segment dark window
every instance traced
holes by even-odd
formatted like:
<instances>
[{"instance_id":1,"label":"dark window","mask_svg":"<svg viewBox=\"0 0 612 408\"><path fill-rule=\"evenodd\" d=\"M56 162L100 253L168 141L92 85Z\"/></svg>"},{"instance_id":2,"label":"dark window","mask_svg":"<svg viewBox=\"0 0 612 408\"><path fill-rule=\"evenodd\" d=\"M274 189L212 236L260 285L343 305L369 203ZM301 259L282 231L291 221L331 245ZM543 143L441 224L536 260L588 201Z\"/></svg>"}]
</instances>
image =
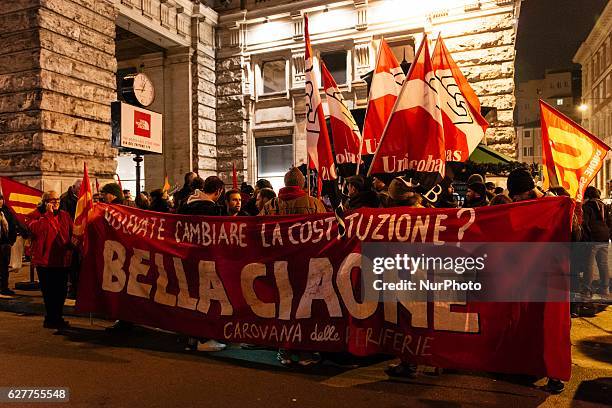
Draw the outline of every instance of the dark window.
<instances>
[{"instance_id":1,"label":"dark window","mask_svg":"<svg viewBox=\"0 0 612 408\"><path fill-rule=\"evenodd\" d=\"M322 53L321 57L329 71L338 85L347 84L347 51L336 51L334 52Z\"/></svg>"}]
</instances>

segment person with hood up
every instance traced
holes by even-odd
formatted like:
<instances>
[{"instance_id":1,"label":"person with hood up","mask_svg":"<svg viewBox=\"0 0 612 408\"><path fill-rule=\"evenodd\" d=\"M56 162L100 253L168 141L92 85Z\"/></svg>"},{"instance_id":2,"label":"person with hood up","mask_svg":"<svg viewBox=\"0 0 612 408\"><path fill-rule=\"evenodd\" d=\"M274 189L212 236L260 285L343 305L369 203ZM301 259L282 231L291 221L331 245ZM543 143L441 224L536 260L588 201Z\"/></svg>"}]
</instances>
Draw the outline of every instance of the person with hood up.
<instances>
[{"instance_id":1,"label":"person with hood up","mask_svg":"<svg viewBox=\"0 0 612 408\"><path fill-rule=\"evenodd\" d=\"M223 208L216 203L224 192L224 183L218 176L209 176L203 182L200 177L196 177L191 184L195 187L193 194L188 197L185 204L179 209L179 214L194 215L199 215L218 216L223 215Z\"/></svg>"},{"instance_id":2,"label":"person with hood up","mask_svg":"<svg viewBox=\"0 0 612 408\"><path fill-rule=\"evenodd\" d=\"M285 174L284 179L285 187L281 188L279 192L278 197L266 203L259 215L285 215L308 214L314 214L327 212L322 202L318 199L309 195L303 188L305 183L305 177L298 168L293 167Z\"/></svg>"}]
</instances>

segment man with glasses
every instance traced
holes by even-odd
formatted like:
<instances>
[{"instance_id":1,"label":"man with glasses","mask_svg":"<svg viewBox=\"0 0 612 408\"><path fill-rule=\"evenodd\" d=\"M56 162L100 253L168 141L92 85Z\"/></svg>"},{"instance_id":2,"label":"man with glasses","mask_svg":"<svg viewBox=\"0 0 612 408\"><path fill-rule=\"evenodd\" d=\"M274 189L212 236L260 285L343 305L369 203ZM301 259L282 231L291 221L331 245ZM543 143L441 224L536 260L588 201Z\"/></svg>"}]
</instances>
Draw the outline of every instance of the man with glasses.
<instances>
[{"instance_id":1,"label":"man with glasses","mask_svg":"<svg viewBox=\"0 0 612 408\"><path fill-rule=\"evenodd\" d=\"M67 279L71 264L73 249L71 238L73 222L69 213L60 209L60 198L57 192L49 191L43 194L42 202L35 211L27 216L27 225L31 232L32 264L36 266L45 305L45 319L42 327L56 329L64 329L69 327L68 322L63 319L63 307L67 293Z\"/></svg>"}]
</instances>

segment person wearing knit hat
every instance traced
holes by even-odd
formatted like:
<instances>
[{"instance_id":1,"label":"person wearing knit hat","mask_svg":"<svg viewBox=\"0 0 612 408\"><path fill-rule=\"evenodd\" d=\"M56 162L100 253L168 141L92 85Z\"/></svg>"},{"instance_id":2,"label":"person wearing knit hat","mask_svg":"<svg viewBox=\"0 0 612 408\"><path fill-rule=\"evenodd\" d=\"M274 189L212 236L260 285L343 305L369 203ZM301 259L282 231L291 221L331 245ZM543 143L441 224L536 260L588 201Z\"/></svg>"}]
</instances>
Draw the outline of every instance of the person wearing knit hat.
<instances>
[{"instance_id":1,"label":"person wearing knit hat","mask_svg":"<svg viewBox=\"0 0 612 408\"><path fill-rule=\"evenodd\" d=\"M472 182L468 186L466 197L466 201L463 208L473 208L487 206L488 204L486 185L481 182Z\"/></svg>"},{"instance_id":2,"label":"person wearing knit hat","mask_svg":"<svg viewBox=\"0 0 612 408\"><path fill-rule=\"evenodd\" d=\"M476 182L485 183L485 179L484 178L481 174L475 173L471 175L470 175L467 181L467 183L468 185Z\"/></svg>"},{"instance_id":3,"label":"person wearing knit hat","mask_svg":"<svg viewBox=\"0 0 612 408\"><path fill-rule=\"evenodd\" d=\"M541 192L535 188L535 182L530 172L525 168L517 168L510 173L507 180L507 188L509 192L509 196L514 202L539 198L543 196Z\"/></svg>"},{"instance_id":4,"label":"person wearing knit hat","mask_svg":"<svg viewBox=\"0 0 612 408\"><path fill-rule=\"evenodd\" d=\"M397 177L391 181L389 187L390 207L395 207L406 206L423 208L422 202L424 198L416 191L420 184L413 184L412 179L407 180L401 177Z\"/></svg>"},{"instance_id":5,"label":"person wearing knit hat","mask_svg":"<svg viewBox=\"0 0 612 408\"><path fill-rule=\"evenodd\" d=\"M297 167L293 167L285 174L284 179L284 183L286 187L296 187L303 188L305 183L305 178L301 171Z\"/></svg>"},{"instance_id":6,"label":"person wearing knit hat","mask_svg":"<svg viewBox=\"0 0 612 408\"><path fill-rule=\"evenodd\" d=\"M123 204L124 200L124 196L120 186L116 183L108 183L103 186L100 191L104 198L106 203L113 204Z\"/></svg>"}]
</instances>

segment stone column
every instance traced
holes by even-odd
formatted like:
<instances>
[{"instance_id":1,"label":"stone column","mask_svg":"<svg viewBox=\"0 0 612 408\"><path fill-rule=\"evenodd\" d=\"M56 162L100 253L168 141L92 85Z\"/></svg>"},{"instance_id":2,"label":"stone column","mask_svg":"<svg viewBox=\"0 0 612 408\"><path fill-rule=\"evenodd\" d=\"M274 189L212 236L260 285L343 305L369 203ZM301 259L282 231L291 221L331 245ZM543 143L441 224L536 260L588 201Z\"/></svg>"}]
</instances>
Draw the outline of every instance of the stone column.
<instances>
[{"instance_id":1,"label":"stone column","mask_svg":"<svg viewBox=\"0 0 612 408\"><path fill-rule=\"evenodd\" d=\"M116 99L115 19L117 12L111 3L105 0L91 0L75 2L62 0L14 0L0 2L0 171L43 189L65 190L75 179L82 176L83 161L87 162L90 175L110 180L115 171L114 150L110 146L110 103Z\"/></svg>"},{"instance_id":2,"label":"stone column","mask_svg":"<svg viewBox=\"0 0 612 408\"><path fill-rule=\"evenodd\" d=\"M243 182L247 161L248 114L243 93L243 76L241 60L242 56L231 56L224 58L218 58L216 64L217 80L217 168L219 175L227 184L231 184L232 161L236 166L239 182Z\"/></svg>"},{"instance_id":3,"label":"stone column","mask_svg":"<svg viewBox=\"0 0 612 408\"><path fill-rule=\"evenodd\" d=\"M203 178L212 175L217 175L216 118L216 85L214 37L214 26L205 18L192 18L192 40L194 52L192 58L192 124L193 130L192 134L194 150L192 160L192 168Z\"/></svg>"}]
</instances>

